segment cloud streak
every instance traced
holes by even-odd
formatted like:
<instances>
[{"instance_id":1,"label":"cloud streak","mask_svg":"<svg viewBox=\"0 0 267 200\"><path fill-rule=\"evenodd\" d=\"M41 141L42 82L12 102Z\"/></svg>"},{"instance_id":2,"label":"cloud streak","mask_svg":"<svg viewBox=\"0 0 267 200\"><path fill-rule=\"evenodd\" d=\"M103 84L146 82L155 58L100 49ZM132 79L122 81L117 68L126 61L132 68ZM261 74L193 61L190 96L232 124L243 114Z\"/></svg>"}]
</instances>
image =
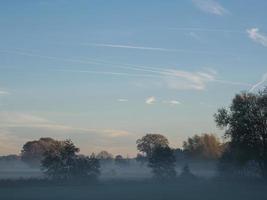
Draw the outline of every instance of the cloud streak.
<instances>
[{"instance_id":1,"label":"cloud streak","mask_svg":"<svg viewBox=\"0 0 267 200\"><path fill-rule=\"evenodd\" d=\"M195 6L201 10L201 11L215 15L217 15L221 16L226 14L230 12L228 11L220 4L217 1L213 0L192 0Z\"/></svg>"},{"instance_id":2,"label":"cloud streak","mask_svg":"<svg viewBox=\"0 0 267 200\"><path fill-rule=\"evenodd\" d=\"M171 105L179 105L182 103L180 101L174 100L167 100L163 101L163 103Z\"/></svg>"},{"instance_id":3,"label":"cloud streak","mask_svg":"<svg viewBox=\"0 0 267 200\"><path fill-rule=\"evenodd\" d=\"M107 48L118 48L125 49L142 50L142 51L145 50L155 51L180 53L197 54L214 55L222 55L222 53L218 53L211 51L199 50L181 49L172 49L157 47L159 48L153 47L137 46L133 45L117 44L81 44L79 45L86 46L100 47ZM230 53L224 53L225 55L234 56L236 56Z\"/></svg>"},{"instance_id":4,"label":"cloud streak","mask_svg":"<svg viewBox=\"0 0 267 200\"><path fill-rule=\"evenodd\" d=\"M253 41L262 45L263 46L267 47L267 35L265 35L261 33L260 32L258 28L250 28L252 29L247 29L247 31L249 38L253 40Z\"/></svg>"},{"instance_id":5,"label":"cloud streak","mask_svg":"<svg viewBox=\"0 0 267 200\"><path fill-rule=\"evenodd\" d=\"M5 96L11 94L9 92L2 90L0 90L0 96Z\"/></svg>"},{"instance_id":6,"label":"cloud streak","mask_svg":"<svg viewBox=\"0 0 267 200\"><path fill-rule=\"evenodd\" d=\"M24 143L28 141L37 139L41 137L52 137L56 139L63 140L67 138L71 139L81 147L82 153L90 153L98 151L104 149L114 152L119 153L118 148L122 148L126 154L129 150L129 140L136 139L134 134L126 130L107 128L96 129L86 128L73 127L69 125L61 124L56 123L46 119L31 114L16 112L5 112L1 111L0 114L0 153L2 154L19 153L20 149ZM132 152L135 152L133 147Z\"/></svg>"},{"instance_id":7,"label":"cloud streak","mask_svg":"<svg viewBox=\"0 0 267 200\"><path fill-rule=\"evenodd\" d=\"M131 134L127 131L123 130L105 129L94 129L84 128L74 127L67 125L55 123L43 118L28 114L16 112L0 112L0 129L7 128L26 128L41 129L57 131L64 133L79 132L81 132L85 134L88 133L93 134L91 133L101 134L102 136L113 137L117 137L130 135Z\"/></svg>"},{"instance_id":8,"label":"cloud streak","mask_svg":"<svg viewBox=\"0 0 267 200\"><path fill-rule=\"evenodd\" d=\"M64 69L50 69L50 71L66 72L77 73L83 73L105 75L119 76L140 77L144 77L161 79L162 82L167 85L168 88L173 89L180 89L184 90L186 89L201 90L205 89L208 83L213 82L223 84L246 86L251 86L250 84L237 82L233 81L221 80L216 79L216 75L210 71L201 71L193 72L181 70L173 69L169 69L165 67L154 67L138 65L124 64L111 62L103 60L95 59L88 59L84 60L80 59L71 59L61 58L53 56L48 56L38 55L26 52L10 51L6 51L0 50L0 52L5 53L9 53L16 54L24 56L37 57L45 59L54 60L59 60L65 62L73 63L77 63L85 65L108 65L118 69L124 70L122 71L96 71L92 70ZM133 71L140 72L138 73L133 73Z\"/></svg>"},{"instance_id":9,"label":"cloud streak","mask_svg":"<svg viewBox=\"0 0 267 200\"><path fill-rule=\"evenodd\" d=\"M123 99L121 98L116 100L119 102L128 102L130 100L126 99Z\"/></svg>"},{"instance_id":10,"label":"cloud streak","mask_svg":"<svg viewBox=\"0 0 267 200\"><path fill-rule=\"evenodd\" d=\"M261 86L266 82L267 82L267 73L265 73L262 77L260 81L253 85L249 90L249 92L251 92L256 91L254 90Z\"/></svg>"},{"instance_id":11,"label":"cloud streak","mask_svg":"<svg viewBox=\"0 0 267 200\"><path fill-rule=\"evenodd\" d=\"M89 44L90 46L103 47L115 48L128 49L146 50L157 51L168 51L166 52L176 51L175 49L159 48L153 47L137 46L131 45L115 44Z\"/></svg>"},{"instance_id":12,"label":"cloud streak","mask_svg":"<svg viewBox=\"0 0 267 200\"><path fill-rule=\"evenodd\" d=\"M196 28L184 27L178 28L180 27L176 27L172 28L169 28L169 30L178 31L187 31L204 32L211 32L226 33L230 33L245 34L246 32L242 30L227 29L213 28Z\"/></svg>"},{"instance_id":13,"label":"cloud streak","mask_svg":"<svg viewBox=\"0 0 267 200\"><path fill-rule=\"evenodd\" d=\"M9 94L11 93L6 90L2 88L0 88L0 96L2 96L11 95Z\"/></svg>"}]
</instances>

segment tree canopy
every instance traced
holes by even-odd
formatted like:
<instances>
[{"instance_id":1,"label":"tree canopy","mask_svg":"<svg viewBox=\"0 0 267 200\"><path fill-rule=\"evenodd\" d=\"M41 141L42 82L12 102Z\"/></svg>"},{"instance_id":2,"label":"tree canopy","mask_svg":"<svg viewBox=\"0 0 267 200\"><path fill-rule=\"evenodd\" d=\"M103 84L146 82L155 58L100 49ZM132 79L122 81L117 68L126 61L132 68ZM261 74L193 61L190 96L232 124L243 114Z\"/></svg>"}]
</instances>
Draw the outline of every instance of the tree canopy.
<instances>
[{"instance_id":1,"label":"tree canopy","mask_svg":"<svg viewBox=\"0 0 267 200\"><path fill-rule=\"evenodd\" d=\"M259 167L262 176L266 178L267 176L267 92L251 93L245 93L243 92L235 96L229 109L221 108L215 115L215 121L220 128L225 128L225 136L229 141L229 145L227 153L228 154L227 158L237 161L239 164L244 165L250 161L256 162Z\"/></svg>"},{"instance_id":2,"label":"tree canopy","mask_svg":"<svg viewBox=\"0 0 267 200\"><path fill-rule=\"evenodd\" d=\"M193 158L206 159L212 160L214 159L218 159L221 155L222 150L222 146L218 138L213 134L204 134L200 135L194 135L193 137L189 137L187 141L184 142L183 146L184 152Z\"/></svg>"},{"instance_id":3,"label":"tree canopy","mask_svg":"<svg viewBox=\"0 0 267 200\"><path fill-rule=\"evenodd\" d=\"M57 143L57 141L51 138L41 138L38 140L30 141L24 144L21 153L21 158L24 162L33 167L39 167L42 159L43 159L43 156L44 152L48 151L53 146Z\"/></svg>"},{"instance_id":4,"label":"tree canopy","mask_svg":"<svg viewBox=\"0 0 267 200\"><path fill-rule=\"evenodd\" d=\"M137 149L141 152L146 154L147 157L150 157L152 154L155 148L160 147L168 147L169 143L167 138L164 136L160 134L146 134L146 135L136 141L137 145Z\"/></svg>"},{"instance_id":5,"label":"tree canopy","mask_svg":"<svg viewBox=\"0 0 267 200\"><path fill-rule=\"evenodd\" d=\"M100 152L99 152L96 157L97 159L102 160L109 160L113 159L113 155L110 153L104 150Z\"/></svg>"},{"instance_id":6,"label":"tree canopy","mask_svg":"<svg viewBox=\"0 0 267 200\"><path fill-rule=\"evenodd\" d=\"M78 155L79 149L69 140L64 140L66 141L58 142L52 146L54 147L44 153L44 158L42 161L42 168L45 174L49 177L53 179L62 180L60 179L69 180L78 179L82 180L86 180L93 179L97 178L100 173L99 169L100 167L98 160L93 156L90 157Z\"/></svg>"}]
</instances>

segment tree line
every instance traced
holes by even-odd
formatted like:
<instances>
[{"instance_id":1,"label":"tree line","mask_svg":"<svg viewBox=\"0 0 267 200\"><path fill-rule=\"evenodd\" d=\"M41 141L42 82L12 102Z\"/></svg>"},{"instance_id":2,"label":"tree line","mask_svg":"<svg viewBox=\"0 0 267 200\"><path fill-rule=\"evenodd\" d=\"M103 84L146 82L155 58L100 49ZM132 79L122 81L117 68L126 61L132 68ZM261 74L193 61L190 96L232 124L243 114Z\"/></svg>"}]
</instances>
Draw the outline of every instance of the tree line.
<instances>
[{"instance_id":1,"label":"tree line","mask_svg":"<svg viewBox=\"0 0 267 200\"><path fill-rule=\"evenodd\" d=\"M241 92L234 97L229 108L221 108L214 115L214 119L216 124L219 128L224 129L224 143L215 134L205 134L190 136L183 144L183 148L174 149L169 146L169 141L164 135L158 134L147 134L136 141L137 149L139 152L135 159L139 162L148 166L156 179L172 179L176 177L176 164L183 159L204 160L213 160L217 161L219 174L228 175L252 175L266 179L267 177L267 89L256 93ZM42 138L39 140L27 142L23 147L21 153L21 160L32 166L40 166L46 176L51 179L68 180L80 179L83 180L96 180L100 174L100 165L106 162L115 160L116 164L126 166L129 160L119 155L114 157L105 150L96 155L94 153L89 156L80 155L79 150L70 140L58 141L51 138ZM186 175L191 176L190 167L185 164L182 175Z\"/></svg>"}]
</instances>

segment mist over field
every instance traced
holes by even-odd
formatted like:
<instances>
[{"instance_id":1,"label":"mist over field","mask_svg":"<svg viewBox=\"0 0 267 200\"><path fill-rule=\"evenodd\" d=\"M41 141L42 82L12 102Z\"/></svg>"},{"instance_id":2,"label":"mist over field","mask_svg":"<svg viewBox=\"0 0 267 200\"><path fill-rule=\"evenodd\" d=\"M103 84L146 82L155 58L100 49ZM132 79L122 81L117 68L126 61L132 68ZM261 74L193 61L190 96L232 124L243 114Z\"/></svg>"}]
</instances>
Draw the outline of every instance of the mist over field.
<instances>
[{"instance_id":1,"label":"mist over field","mask_svg":"<svg viewBox=\"0 0 267 200\"><path fill-rule=\"evenodd\" d=\"M244 179L232 179L216 178L217 174L216 169L216 163L212 162L190 162L190 168L195 177L181 177L174 181L168 181L160 182L153 180L151 170L146 166L139 163L131 159L129 165L125 166L118 166L113 163L105 163L101 169L101 175L97 183L66 183L62 182L52 183L39 182L38 179L44 177L41 170L31 168L20 161L9 163L1 163L0 188L0 195L1 199L23 199L21 200L38 199L42 200L63 198L66 199L86 199L90 198L95 199L109 199L113 200L122 199L196 199L238 199L242 200L251 199L267 199L266 191L267 187L266 183L252 179L248 180ZM176 167L177 174L181 174L183 164Z\"/></svg>"},{"instance_id":2,"label":"mist over field","mask_svg":"<svg viewBox=\"0 0 267 200\"><path fill-rule=\"evenodd\" d=\"M101 171L100 180L140 180L152 178L151 169L144 164L142 165L133 159L128 162L130 163L126 166L118 166L113 163L108 163L101 166ZM41 170L37 168L30 167L25 163L21 161L15 161L11 162L3 161L0 164L0 179L19 179L24 178L22 179L31 178L43 178L44 176ZM217 173L216 168L217 167L216 162L198 162L193 162L189 163L192 173L199 177L206 178L211 178L216 177ZM181 163L176 166L176 171L179 175L182 171L182 169L187 162L185 164Z\"/></svg>"}]
</instances>

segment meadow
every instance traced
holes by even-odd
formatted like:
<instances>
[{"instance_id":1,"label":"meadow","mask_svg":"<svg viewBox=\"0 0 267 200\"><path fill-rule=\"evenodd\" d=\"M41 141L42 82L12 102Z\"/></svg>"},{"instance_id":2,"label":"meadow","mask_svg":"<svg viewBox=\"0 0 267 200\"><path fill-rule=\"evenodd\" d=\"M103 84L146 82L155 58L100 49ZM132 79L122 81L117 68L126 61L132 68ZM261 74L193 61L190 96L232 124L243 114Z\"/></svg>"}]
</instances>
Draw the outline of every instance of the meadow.
<instances>
[{"instance_id":1,"label":"meadow","mask_svg":"<svg viewBox=\"0 0 267 200\"><path fill-rule=\"evenodd\" d=\"M267 199L267 185L258 181L233 181L200 179L196 180L182 180L176 179L178 181L161 183L157 182L152 182L151 180L135 181L124 181L120 180L116 181L103 181L96 183L81 185L51 185L47 184L45 185L33 186L30 184L16 185L11 187L7 185L0 188L0 199L7 200L37 200L35 199L44 200L58 200L56 199L73 200L87 199L102 200L106 199L113 200L145 200L149 199L158 200L185 199L184 200L202 199L209 200L226 200L224 199L232 200L249 200L254 199L259 200L263 200Z\"/></svg>"}]
</instances>

